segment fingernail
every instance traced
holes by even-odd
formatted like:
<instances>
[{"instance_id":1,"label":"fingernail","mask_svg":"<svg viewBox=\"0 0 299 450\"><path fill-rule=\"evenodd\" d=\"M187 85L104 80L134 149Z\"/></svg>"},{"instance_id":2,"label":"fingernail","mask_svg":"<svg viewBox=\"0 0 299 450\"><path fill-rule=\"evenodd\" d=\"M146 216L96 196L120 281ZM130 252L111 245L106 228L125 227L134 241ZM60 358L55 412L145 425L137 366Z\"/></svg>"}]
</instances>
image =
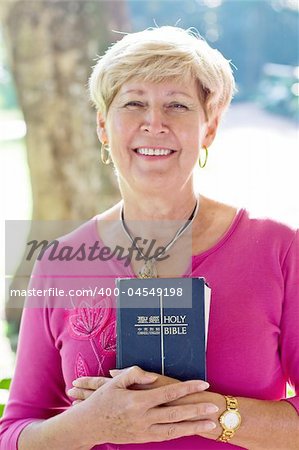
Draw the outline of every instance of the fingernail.
<instances>
[{"instance_id":1,"label":"fingernail","mask_svg":"<svg viewBox=\"0 0 299 450\"><path fill-rule=\"evenodd\" d=\"M219 411L219 408L215 405L211 405L206 408L207 414L210 414L215 413Z\"/></svg>"},{"instance_id":2,"label":"fingernail","mask_svg":"<svg viewBox=\"0 0 299 450\"><path fill-rule=\"evenodd\" d=\"M68 395L72 396L75 392L75 389L72 388L67 391Z\"/></svg>"},{"instance_id":3,"label":"fingernail","mask_svg":"<svg viewBox=\"0 0 299 450\"><path fill-rule=\"evenodd\" d=\"M216 428L216 424L213 422L209 422L208 424L207 422L206 428L207 430L211 430Z\"/></svg>"},{"instance_id":4,"label":"fingernail","mask_svg":"<svg viewBox=\"0 0 299 450\"><path fill-rule=\"evenodd\" d=\"M200 382L200 388L204 390L208 389L210 386L210 384L204 381Z\"/></svg>"},{"instance_id":5,"label":"fingernail","mask_svg":"<svg viewBox=\"0 0 299 450\"><path fill-rule=\"evenodd\" d=\"M157 374L153 373L145 373L145 378L151 382L153 382L157 380L158 376Z\"/></svg>"},{"instance_id":6,"label":"fingernail","mask_svg":"<svg viewBox=\"0 0 299 450\"><path fill-rule=\"evenodd\" d=\"M74 380L72 383L73 386L78 387L80 383L79 382L78 380Z\"/></svg>"},{"instance_id":7,"label":"fingernail","mask_svg":"<svg viewBox=\"0 0 299 450\"><path fill-rule=\"evenodd\" d=\"M122 371L118 369L112 369L110 370L109 371L109 372L112 377L116 375Z\"/></svg>"}]
</instances>

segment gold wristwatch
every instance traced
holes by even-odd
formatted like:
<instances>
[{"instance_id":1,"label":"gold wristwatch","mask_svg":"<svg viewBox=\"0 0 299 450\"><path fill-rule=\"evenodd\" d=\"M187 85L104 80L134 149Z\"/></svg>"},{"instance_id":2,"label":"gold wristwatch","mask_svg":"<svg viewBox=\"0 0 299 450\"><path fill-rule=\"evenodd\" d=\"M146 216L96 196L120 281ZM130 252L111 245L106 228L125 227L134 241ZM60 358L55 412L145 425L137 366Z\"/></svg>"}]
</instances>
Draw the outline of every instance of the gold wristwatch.
<instances>
[{"instance_id":1,"label":"gold wristwatch","mask_svg":"<svg viewBox=\"0 0 299 450\"><path fill-rule=\"evenodd\" d=\"M220 425L222 426L223 431L221 435L217 440L226 443L230 441L241 424L241 416L238 410L238 402L236 398L231 396L223 396L225 397L227 409L219 418Z\"/></svg>"}]
</instances>

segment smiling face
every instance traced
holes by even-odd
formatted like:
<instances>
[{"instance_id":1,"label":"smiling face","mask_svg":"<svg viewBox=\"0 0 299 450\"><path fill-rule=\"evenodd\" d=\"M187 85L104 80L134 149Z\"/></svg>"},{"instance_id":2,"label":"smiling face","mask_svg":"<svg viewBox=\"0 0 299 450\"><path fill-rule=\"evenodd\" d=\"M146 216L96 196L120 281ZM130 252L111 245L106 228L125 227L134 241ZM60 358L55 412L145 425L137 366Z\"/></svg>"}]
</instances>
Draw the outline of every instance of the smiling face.
<instances>
[{"instance_id":1,"label":"smiling face","mask_svg":"<svg viewBox=\"0 0 299 450\"><path fill-rule=\"evenodd\" d=\"M98 119L98 133L101 141L109 143L112 159L117 170L121 189L129 188L147 192L154 191L158 189L180 189L188 183L193 184L192 176L193 170L198 161L199 149L203 146L209 146L213 140L217 127L218 119L214 119L213 123L207 124L204 111L199 99L198 88L195 79L188 82L171 80L160 83L145 82L136 80L132 80L123 84L110 106L106 120L99 114Z\"/></svg>"}]
</instances>

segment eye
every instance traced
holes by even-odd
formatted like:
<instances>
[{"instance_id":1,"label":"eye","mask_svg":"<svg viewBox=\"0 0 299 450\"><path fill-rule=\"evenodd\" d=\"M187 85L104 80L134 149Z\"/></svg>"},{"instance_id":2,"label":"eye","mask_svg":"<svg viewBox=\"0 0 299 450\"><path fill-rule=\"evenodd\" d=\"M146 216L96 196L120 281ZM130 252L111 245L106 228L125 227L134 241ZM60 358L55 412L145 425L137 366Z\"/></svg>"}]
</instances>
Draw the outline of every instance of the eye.
<instances>
[{"instance_id":1,"label":"eye","mask_svg":"<svg viewBox=\"0 0 299 450\"><path fill-rule=\"evenodd\" d=\"M124 106L126 108L130 109L134 109L138 108L143 107L143 103L138 101L129 101L131 102L127 102Z\"/></svg>"},{"instance_id":2,"label":"eye","mask_svg":"<svg viewBox=\"0 0 299 450\"><path fill-rule=\"evenodd\" d=\"M190 109L185 105L180 103L173 103L169 105L170 107L171 108L175 110L186 110Z\"/></svg>"}]
</instances>

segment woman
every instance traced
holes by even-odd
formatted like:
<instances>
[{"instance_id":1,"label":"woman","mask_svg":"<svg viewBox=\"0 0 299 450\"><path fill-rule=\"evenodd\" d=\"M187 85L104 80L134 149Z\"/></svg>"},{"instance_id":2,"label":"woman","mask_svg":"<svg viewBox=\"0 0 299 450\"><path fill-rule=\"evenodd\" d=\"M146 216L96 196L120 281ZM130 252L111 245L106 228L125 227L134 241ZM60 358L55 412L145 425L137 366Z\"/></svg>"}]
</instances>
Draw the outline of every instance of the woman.
<instances>
[{"instance_id":1,"label":"woman","mask_svg":"<svg viewBox=\"0 0 299 450\"><path fill-rule=\"evenodd\" d=\"M113 285L115 277L149 277L204 276L212 289L207 358L208 384L200 380L181 382L134 367L119 371L109 371L115 368L115 312L112 298L100 296L83 302L68 291L75 309L69 309L57 296L54 300L47 293L44 308L26 308L23 315L16 371L1 431L1 449L118 449L216 449L220 448L275 449L294 449L299 447L299 397L286 399L286 381L290 382L299 394L298 277L298 241L295 230L267 219L254 219L247 212L198 195L193 186L196 164L204 166L221 117L230 102L234 89L234 81L228 61L191 32L173 27L162 27L128 35L111 47L95 66L90 82L91 96L98 110L98 135L102 145L102 162L113 161L123 201L58 241L61 246L81 249L80 259L58 261L42 260L35 266L34 285L43 289L61 285L63 279L75 290L82 282L91 287ZM135 257L128 266L119 257L94 262L95 242L114 248L135 247ZM137 236L155 243L150 256L135 240ZM83 256L82 242L94 252L87 261ZM184 251L188 231L193 233L190 248ZM170 258L162 260L158 256L167 254Z\"/></svg>"}]
</instances>

